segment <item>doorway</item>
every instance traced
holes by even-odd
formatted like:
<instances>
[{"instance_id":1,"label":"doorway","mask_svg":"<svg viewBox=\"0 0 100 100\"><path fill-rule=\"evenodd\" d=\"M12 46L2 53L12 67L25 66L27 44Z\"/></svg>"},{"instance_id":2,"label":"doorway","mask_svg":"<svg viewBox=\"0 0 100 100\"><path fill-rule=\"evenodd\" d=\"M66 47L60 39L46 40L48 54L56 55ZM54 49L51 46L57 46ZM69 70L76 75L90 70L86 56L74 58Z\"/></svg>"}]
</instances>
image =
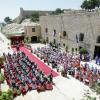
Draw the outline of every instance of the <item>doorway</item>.
<instances>
[{"instance_id":1,"label":"doorway","mask_svg":"<svg viewBox=\"0 0 100 100\"><path fill-rule=\"evenodd\" d=\"M94 55L94 59L97 55L97 57L100 57L100 46L95 46Z\"/></svg>"},{"instance_id":2,"label":"doorway","mask_svg":"<svg viewBox=\"0 0 100 100\"><path fill-rule=\"evenodd\" d=\"M37 36L33 36L32 35L31 40L32 43L36 43L37 41Z\"/></svg>"}]
</instances>

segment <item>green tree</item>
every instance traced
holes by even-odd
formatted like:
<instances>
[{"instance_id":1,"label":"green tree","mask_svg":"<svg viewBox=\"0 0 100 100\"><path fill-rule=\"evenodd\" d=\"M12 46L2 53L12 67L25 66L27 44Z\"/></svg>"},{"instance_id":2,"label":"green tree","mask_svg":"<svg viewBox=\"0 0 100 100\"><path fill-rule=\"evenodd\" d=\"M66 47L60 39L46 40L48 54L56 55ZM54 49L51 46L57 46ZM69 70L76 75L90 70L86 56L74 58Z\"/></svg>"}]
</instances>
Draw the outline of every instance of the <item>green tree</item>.
<instances>
[{"instance_id":1,"label":"green tree","mask_svg":"<svg viewBox=\"0 0 100 100\"><path fill-rule=\"evenodd\" d=\"M64 11L59 8L57 8L55 12L58 14L64 13L62 12Z\"/></svg>"},{"instance_id":2,"label":"green tree","mask_svg":"<svg viewBox=\"0 0 100 100\"><path fill-rule=\"evenodd\" d=\"M81 48L80 50L80 54L86 54L87 52L86 48Z\"/></svg>"},{"instance_id":3,"label":"green tree","mask_svg":"<svg viewBox=\"0 0 100 100\"><path fill-rule=\"evenodd\" d=\"M6 24L10 24L12 21L13 20L9 17L5 17L4 20L6 23Z\"/></svg>"},{"instance_id":4,"label":"green tree","mask_svg":"<svg viewBox=\"0 0 100 100\"><path fill-rule=\"evenodd\" d=\"M82 9L87 9L92 10L90 9L95 9L95 7L98 7L99 9L100 4L100 0L84 0L81 6Z\"/></svg>"},{"instance_id":5,"label":"green tree","mask_svg":"<svg viewBox=\"0 0 100 100\"><path fill-rule=\"evenodd\" d=\"M95 5L97 5L95 6L99 8L100 6L100 0L93 0Z\"/></svg>"},{"instance_id":6,"label":"green tree","mask_svg":"<svg viewBox=\"0 0 100 100\"><path fill-rule=\"evenodd\" d=\"M34 12L31 16L31 21L35 22L39 21L39 13L38 12Z\"/></svg>"},{"instance_id":7,"label":"green tree","mask_svg":"<svg viewBox=\"0 0 100 100\"><path fill-rule=\"evenodd\" d=\"M52 12L52 14L57 15L65 12L63 11L65 10L62 10L59 8L56 9L56 10Z\"/></svg>"},{"instance_id":8,"label":"green tree","mask_svg":"<svg viewBox=\"0 0 100 100\"><path fill-rule=\"evenodd\" d=\"M10 90L8 94L8 92L2 92L0 96L0 100L13 100L13 92L12 94Z\"/></svg>"}]
</instances>

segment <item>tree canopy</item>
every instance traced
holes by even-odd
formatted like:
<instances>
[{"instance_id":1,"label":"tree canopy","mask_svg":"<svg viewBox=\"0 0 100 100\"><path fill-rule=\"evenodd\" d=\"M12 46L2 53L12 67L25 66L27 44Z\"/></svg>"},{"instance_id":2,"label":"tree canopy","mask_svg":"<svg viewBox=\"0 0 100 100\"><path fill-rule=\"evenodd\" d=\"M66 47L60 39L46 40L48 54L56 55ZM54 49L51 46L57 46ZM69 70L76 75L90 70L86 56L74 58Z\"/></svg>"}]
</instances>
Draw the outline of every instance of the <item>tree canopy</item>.
<instances>
[{"instance_id":1,"label":"tree canopy","mask_svg":"<svg viewBox=\"0 0 100 100\"><path fill-rule=\"evenodd\" d=\"M80 50L80 54L86 54L87 52L86 48L81 48Z\"/></svg>"},{"instance_id":2,"label":"tree canopy","mask_svg":"<svg viewBox=\"0 0 100 100\"><path fill-rule=\"evenodd\" d=\"M5 17L4 20L6 24L10 24L12 21L13 20L9 17Z\"/></svg>"},{"instance_id":3,"label":"tree canopy","mask_svg":"<svg viewBox=\"0 0 100 100\"><path fill-rule=\"evenodd\" d=\"M100 6L100 0L84 0L81 6L82 9L91 9L89 10L94 9L97 7L99 8Z\"/></svg>"},{"instance_id":4,"label":"tree canopy","mask_svg":"<svg viewBox=\"0 0 100 100\"><path fill-rule=\"evenodd\" d=\"M35 22L39 21L39 13L38 12L34 12L31 16L31 21Z\"/></svg>"},{"instance_id":5,"label":"tree canopy","mask_svg":"<svg viewBox=\"0 0 100 100\"><path fill-rule=\"evenodd\" d=\"M65 10L63 10L59 8L56 9L56 10L52 12L52 14L57 15L65 12L63 11Z\"/></svg>"}]
</instances>

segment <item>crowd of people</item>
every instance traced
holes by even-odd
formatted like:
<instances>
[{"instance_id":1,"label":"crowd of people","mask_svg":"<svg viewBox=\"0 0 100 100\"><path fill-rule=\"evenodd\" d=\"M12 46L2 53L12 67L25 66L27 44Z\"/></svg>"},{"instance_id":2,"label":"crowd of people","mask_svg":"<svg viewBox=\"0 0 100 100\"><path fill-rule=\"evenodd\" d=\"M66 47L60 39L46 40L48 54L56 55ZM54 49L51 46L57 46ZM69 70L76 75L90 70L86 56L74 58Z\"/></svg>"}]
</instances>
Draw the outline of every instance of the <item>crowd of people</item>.
<instances>
[{"instance_id":1,"label":"crowd of people","mask_svg":"<svg viewBox=\"0 0 100 100\"><path fill-rule=\"evenodd\" d=\"M45 75L45 73L40 69L38 67L36 63L31 61L30 60L27 55L23 52L19 51L17 52L12 54L12 55L8 53L8 55L4 54L5 61L4 66L4 75L6 79L7 83L11 88L15 89L20 90L20 92L23 94L25 94L29 91L27 90L32 90L37 89L38 91L47 90L52 90L53 88L53 80L52 71L49 75Z\"/></svg>"},{"instance_id":2,"label":"crowd of people","mask_svg":"<svg viewBox=\"0 0 100 100\"><path fill-rule=\"evenodd\" d=\"M39 91L50 90L54 89L53 88L53 77L52 72L48 75L47 75L40 69L36 63L31 61L25 53L21 51L20 50L19 46L17 47L16 45L17 52L12 54L4 54L5 61L4 66L4 75L6 79L8 85L15 90L15 89L20 90L20 91L23 95L27 93L30 90L35 90L35 89ZM36 50L34 50L34 52L37 56L41 58L41 60L42 60L49 65L50 63L52 66L52 68L56 68L58 72L59 71L63 71L62 70L66 73L68 73L77 79L84 82L86 84L91 84L94 82L100 82L100 69L98 69L95 67L90 67L89 64L85 63L84 65L79 63L81 62L80 54L72 53L68 52L64 52L62 49L58 48L54 48L50 46L48 47L43 47L39 48ZM17 94L18 96L17 92L14 92L15 97Z\"/></svg>"},{"instance_id":3,"label":"crowd of people","mask_svg":"<svg viewBox=\"0 0 100 100\"><path fill-rule=\"evenodd\" d=\"M79 54L75 54L67 53L63 51L60 49L50 47L46 48L47 47L41 47L43 48L38 48L35 52L37 55L38 56L42 59L44 59L44 63L45 62L49 63L47 64L51 63L53 68L56 68L58 71L62 66L63 68L63 69L67 71L70 66L72 66L79 67L80 65L80 55Z\"/></svg>"},{"instance_id":4,"label":"crowd of people","mask_svg":"<svg viewBox=\"0 0 100 100\"><path fill-rule=\"evenodd\" d=\"M90 65L86 63L85 64L81 64L79 68L78 69L76 68L74 72L74 77L80 80L81 81L82 81L86 84L90 85L91 86L95 83L100 83L100 69L96 69L98 68L92 66L91 68Z\"/></svg>"},{"instance_id":5,"label":"crowd of people","mask_svg":"<svg viewBox=\"0 0 100 100\"><path fill-rule=\"evenodd\" d=\"M62 66L65 73L68 73L74 77L80 80L81 81L82 81L86 84L92 84L94 82L98 82L99 84L100 80L100 69L98 69L95 67L90 67L88 63L87 65L87 63L83 65L83 64L81 65L80 63L81 59L79 54L70 54L72 53L62 51L61 49L49 47L41 47L43 48L39 48L34 52L38 55L37 56L44 60L45 63L46 61L49 65L50 62L53 68L57 68L58 71L60 68L60 66Z\"/></svg>"}]
</instances>

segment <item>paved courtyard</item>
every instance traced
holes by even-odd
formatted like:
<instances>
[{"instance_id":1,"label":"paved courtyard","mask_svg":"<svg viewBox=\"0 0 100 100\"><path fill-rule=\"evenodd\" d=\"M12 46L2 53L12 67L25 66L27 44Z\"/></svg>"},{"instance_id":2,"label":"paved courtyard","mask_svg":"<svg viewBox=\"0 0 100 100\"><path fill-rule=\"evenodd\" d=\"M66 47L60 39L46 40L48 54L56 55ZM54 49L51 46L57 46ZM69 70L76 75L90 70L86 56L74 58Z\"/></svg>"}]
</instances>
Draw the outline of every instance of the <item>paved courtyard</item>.
<instances>
[{"instance_id":1,"label":"paved courtyard","mask_svg":"<svg viewBox=\"0 0 100 100\"><path fill-rule=\"evenodd\" d=\"M22 95L14 99L15 100L82 100L83 97L87 90L89 90L92 96L95 97L96 97L96 94L91 92L91 91L88 86L87 86L75 79L70 76L67 77L69 78L64 78L60 76L55 78L54 77L54 81L55 85L52 91L47 91L39 93L35 90L29 92L24 96L22 96ZM97 96L97 100L99 100L99 96Z\"/></svg>"},{"instance_id":2,"label":"paved courtyard","mask_svg":"<svg viewBox=\"0 0 100 100\"><path fill-rule=\"evenodd\" d=\"M53 90L51 91L47 91L39 93L35 90L31 91L30 91L24 96L22 96L22 95L15 98L14 100L83 100L84 94L85 93L89 90L90 91L90 95L93 97L94 97L98 98L95 100L100 100L100 97L91 91L89 87L85 85L81 82L78 80L77 80L74 78L68 75L68 77L66 78L62 77L59 73L59 76L58 76L53 79L55 84L55 86L53 86ZM1 87L3 91L7 91L8 89L8 87L5 81L5 84L1 85ZM33 44L31 45L33 49L35 48L44 46L45 45L37 44ZM92 62L93 65L96 65L94 64L96 63ZM98 68L100 67L99 65Z\"/></svg>"}]
</instances>

